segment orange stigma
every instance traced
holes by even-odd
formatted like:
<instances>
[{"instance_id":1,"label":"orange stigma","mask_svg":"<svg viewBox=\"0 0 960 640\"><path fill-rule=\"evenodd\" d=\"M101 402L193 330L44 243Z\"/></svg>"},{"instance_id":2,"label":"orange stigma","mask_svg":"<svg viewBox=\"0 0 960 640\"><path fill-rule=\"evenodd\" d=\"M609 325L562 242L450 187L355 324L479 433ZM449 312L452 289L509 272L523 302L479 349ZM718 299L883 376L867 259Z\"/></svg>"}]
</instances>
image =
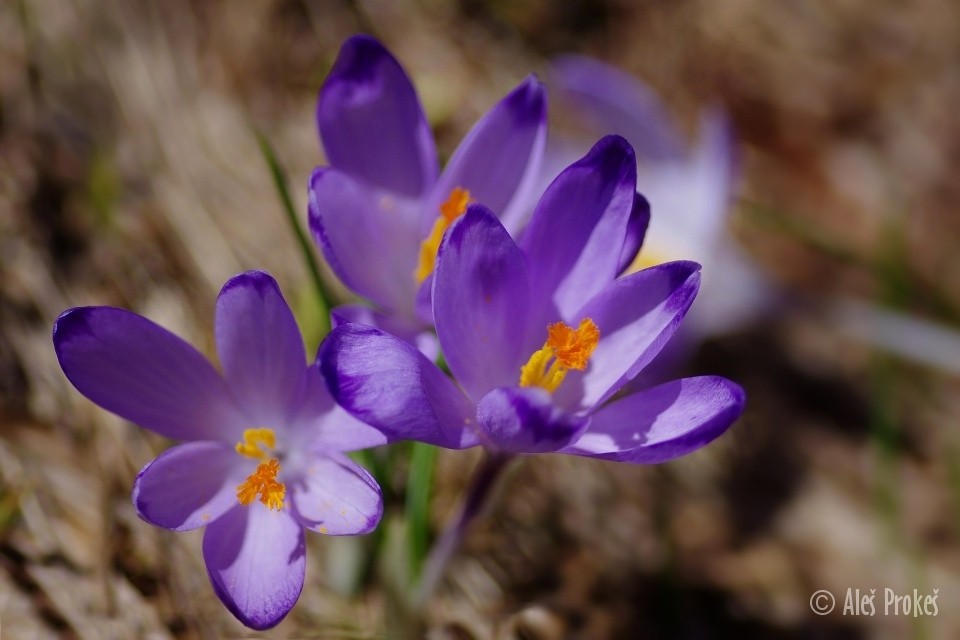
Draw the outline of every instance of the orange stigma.
<instances>
[{"instance_id":1,"label":"orange stigma","mask_svg":"<svg viewBox=\"0 0 960 640\"><path fill-rule=\"evenodd\" d=\"M562 322L558 322L548 326L548 335L543 347L532 354L529 360L521 369L519 386L538 386L552 393L561 384L569 370L584 370L599 341L600 335L599 329L591 318L583 318L576 329Z\"/></svg>"},{"instance_id":2,"label":"orange stigma","mask_svg":"<svg viewBox=\"0 0 960 640\"><path fill-rule=\"evenodd\" d=\"M237 486L237 497L241 505L247 506L251 504L259 495L259 501L270 509L279 511L283 506L285 494L285 485L275 479L280 470L280 465L278 460L274 458L259 464L256 469L244 482Z\"/></svg>"},{"instance_id":3,"label":"orange stigma","mask_svg":"<svg viewBox=\"0 0 960 640\"><path fill-rule=\"evenodd\" d=\"M455 220L465 213L467 206L474 201L471 197L469 191L460 187L455 187L451 192L446 201L439 206L440 214L437 218L428 236L421 243L418 263L413 275L419 285L433 272L437 252L444 233Z\"/></svg>"}]
</instances>

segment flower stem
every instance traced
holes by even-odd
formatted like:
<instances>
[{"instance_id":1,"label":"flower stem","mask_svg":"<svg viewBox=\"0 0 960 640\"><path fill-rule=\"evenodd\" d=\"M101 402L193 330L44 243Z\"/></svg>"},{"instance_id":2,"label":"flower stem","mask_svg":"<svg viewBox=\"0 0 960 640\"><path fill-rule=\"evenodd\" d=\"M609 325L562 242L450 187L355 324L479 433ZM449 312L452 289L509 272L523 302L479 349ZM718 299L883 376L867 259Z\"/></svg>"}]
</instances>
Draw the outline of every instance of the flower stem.
<instances>
[{"instance_id":1,"label":"flower stem","mask_svg":"<svg viewBox=\"0 0 960 640\"><path fill-rule=\"evenodd\" d=\"M420 585L418 604L423 605L430 597L443 575L449 561L459 548L470 524L483 510L500 474L514 457L506 454L487 452L473 476L472 483L456 516L433 546L426 560Z\"/></svg>"}]
</instances>

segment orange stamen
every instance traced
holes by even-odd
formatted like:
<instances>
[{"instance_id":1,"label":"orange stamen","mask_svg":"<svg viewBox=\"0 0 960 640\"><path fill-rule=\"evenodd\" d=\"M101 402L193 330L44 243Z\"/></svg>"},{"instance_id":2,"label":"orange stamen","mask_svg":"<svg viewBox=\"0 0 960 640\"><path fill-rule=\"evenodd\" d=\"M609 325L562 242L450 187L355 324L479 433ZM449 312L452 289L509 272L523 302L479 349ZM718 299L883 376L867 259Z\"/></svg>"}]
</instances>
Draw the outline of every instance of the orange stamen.
<instances>
[{"instance_id":1,"label":"orange stamen","mask_svg":"<svg viewBox=\"0 0 960 640\"><path fill-rule=\"evenodd\" d=\"M433 271L439 245L445 232L454 221L465 213L467 206L474 201L470 196L470 191L456 186L451 192L446 201L439 206L440 214L436 219L428 237L421 242L418 264L414 272L414 276L418 284L422 283Z\"/></svg>"},{"instance_id":2,"label":"orange stamen","mask_svg":"<svg viewBox=\"0 0 960 640\"><path fill-rule=\"evenodd\" d=\"M550 392L556 391L570 369L584 370L599 341L600 334L599 329L591 318L583 318L576 329L562 322L558 322L548 326L548 335L543 347L535 352L521 369L519 386L538 386Z\"/></svg>"},{"instance_id":3,"label":"orange stamen","mask_svg":"<svg viewBox=\"0 0 960 640\"><path fill-rule=\"evenodd\" d=\"M284 483L277 481L276 477L280 470L280 465L278 459L270 459L269 461L260 463L255 470L244 482L237 486L237 497L240 504L247 506L252 503L255 498L259 497L261 503L273 510L281 510L285 496L285 487Z\"/></svg>"}]
</instances>

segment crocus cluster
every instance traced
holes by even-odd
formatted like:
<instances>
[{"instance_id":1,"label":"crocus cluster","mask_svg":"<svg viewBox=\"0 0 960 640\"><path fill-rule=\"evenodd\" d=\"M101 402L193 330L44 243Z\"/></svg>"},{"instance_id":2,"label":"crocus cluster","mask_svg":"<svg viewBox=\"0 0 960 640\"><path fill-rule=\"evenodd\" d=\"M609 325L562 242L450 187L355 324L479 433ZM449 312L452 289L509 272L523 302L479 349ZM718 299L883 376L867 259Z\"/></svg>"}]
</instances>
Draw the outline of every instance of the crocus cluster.
<instances>
[{"instance_id":1,"label":"crocus cluster","mask_svg":"<svg viewBox=\"0 0 960 640\"><path fill-rule=\"evenodd\" d=\"M633 148L620 136L607 136L553 179L533 208L531 194L545 144L546 94L536 78L527 78L478 121L441 172L430 130L412 84L394 57L372 37L348 39L320 92L316 120L330 165L314 170L309 185L309 225L328 263L346 285L374 306L345 305L332 310L336 326L310 365L295 320L274 279L259 270L239 274L224 285L216 304L215 339L221 372L185 341L137 314L108 306L68 309L56 322L52 336L62 370L77 389L96 404L164 437L182 441L145 466L135 481L132 500L142 520L178 532L204 526L203 555L215 593L240 621L256 630L274 626L292 609L304 585L304 529L335 535L367 533L376 526L384 509L377 482L344 453L399 440L416 440L455 450L481 445L501 460L520 454L555 452L634 463L659 463L693 451L722 434L741 413L745 394L734 382L715 376L687 378L643 389L631 384L675 333L699 290L700 265L683 260L630 273L650 219L650 205L637 191L637 162ZM449 374L433 362L442 352Z\"/></svg>"},{"instance_id":2,"label":"crocus cluster","mask_svg":"<svg viewBox=\"0 0 960 640\"><path fill-rule=\"evenodd\" d=\"M464 448L480 444L494 452L517 453L557 452L636 463L662 462L693 451L718 436L740 415L745 397L739 385L718 377L686 378L617 397L613 396L652 360L678 327L697 293L701 268L693 262L673 262L618 277L639 246L630 232L633 210L646 205L636 194L636 162L632 148L623 138L612 136L602 139L584 158L564 170L545 192L518 244L488 208L475 203L453 224L440 245L432 294L437 337L455 382L410 344L374 327L346 323L336 328L321 347L318 362L336 400L349 412L394 439L414 439L445 447Z\"/></svg>"}]
</instances>

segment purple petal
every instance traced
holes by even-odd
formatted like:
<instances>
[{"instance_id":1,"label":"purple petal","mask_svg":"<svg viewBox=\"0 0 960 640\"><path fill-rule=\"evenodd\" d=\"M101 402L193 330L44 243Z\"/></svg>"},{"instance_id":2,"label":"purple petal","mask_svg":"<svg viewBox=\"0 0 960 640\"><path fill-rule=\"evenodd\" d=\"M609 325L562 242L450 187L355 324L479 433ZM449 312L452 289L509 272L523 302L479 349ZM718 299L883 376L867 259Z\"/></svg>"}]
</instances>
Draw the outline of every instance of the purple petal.
<instances>
[{"instance_id":1,"label":"purple petal","mask_svg":"<svg viewBox=\"0 0 960 640\"><path fill-rule=\"evenodd\" d=\"M244 461L232 448L224 443L205 441L182 444L167 450L143 468L137 476L133 490L132 499L140 517L151 524L169 529L181 531L190 530L211 523L237 504L237 486L245 480Z\"/></svg>"},{"instance_id":2,"label":"purple petal","mask_svg":"<svg viewBox=\"0 0 960 640\"><path fill-rule=\"evenodd\" d=\"M404 439L417 440L448 448L460 449L478 444L475 436L467 427L473 418L473 405L460 389L431 362L410 344L374 328L355 324L346 324L333 330L321 346L318 358L320 369L336 401L352 415L382 431L390 441Z\"/></svg>"},{"instance_id":3,"label":"purple petal","mask_svg":"<svg viewBox=\"0 0 960 640\"><path fill-rule=\"evenodd\" d=\"M589 427L577 441L562 452L632 463L659 463L685 455L709 443L723 433L741 415L745 401L745 393L739 385L720 377L698 377L673 381L630 395L606 405L593 415Z\"/></svg>"},{"instance_id":4,"label":"purple petal","mask_svg":"<svg viewBox=\"0 0 960 640\"><path fill-rule=\"evenodd\" d=\"M700 280L700 265L692 262L672 262L650 268L619 279L587 303L575 319L575 323L585 317L591 318L599 328L600 340L585 372L571 371L556 392L555 401L562 406L594 407L611 395L647 365L675 332L697 293Z\"/></svg>"},{"instance_id":5,"label":"purple petal","mask_svg":"<svg viewBox=\"0 0 960 640\"><path fill-rule=\"evenodd\" d=\"M66 376L81 393L100 406L126 419L169 438L184 440L226 440L232 443L244 427L245 421L227 390L224 381L204 357L186 342L145 318L125 310L109 307L83 307L68 310L59 317L53 329L53 340L60 364Z\"/></svg>"},{"instance_id":6,"label":"purple petal","mask_svg":"<svg viewBox=\"0 0 960 640\"><path fill-rule=\"evenodd\" d=\"M349 288L386 310L401 313L413 319L413 305L416 289L414 274L421 239L415 216L409 213L418 209L395 199L383 198L378 202L375 193L343 173L333 169L317 168L311 175L309 191L309 218L311 231L332 269Z\"/></svg>"},{"instance_id":7,"label":"purple petal","mask_svg":"<svg viewBox=\"0 0 960 640\"><path fill-rule=\"evenodd\" d=\"M260 631L277 625L296 603L303 587L305 572L305 549L303 529L287 511L271 511L257 501L247 507L239 505L206 527L203 542L203 553L209 577L217 595L232 613L246 626Z\"/></svg>"},{"instance_id":8,"label":"purple petal","mask_svg":"<svg viewBox=\"0 0 960 640\"><path fill-rule=\"evenodd\" d=\"M348 323L356 323L378 328L410 343L417 347L429 360L434 361L439 353L439 347L435 334L426 324L395 315L383 313L364 305L354 304L338 306L331 311L331 316L333 327ZM432 282L432 273L425 282Z\"/></svg>"},{"instance_id":9,"label":"purple petal","mask_svg":"<svg viewBox=\"0 0 960 640\"><path fill-rule=\"evenodd\" d=\"M632 76L616 68L587 57L568 55L559 57L553 63L553 77L561 100L568 100L588 118L599 134L613 133L623 136L637 149L642 161L660 162L684 156L685 144L656 96L644 85Z\"/></svg>"},{"instance_id":10,"label":"purple petal","mask_svg":"<svg viewBox=\"0 0 960 640\"><path fill-rule=\"evenodd\" d=\"M456 186L467 189L474 200L486 206L500 216L506 226L518 223L517 218L527 206L525 195L530 182L537 177L545 143L547 126L547 101L545 88L534 76L530 76L488 112L472 129L458 147L433 190L424 213L425 217L420 230L426 235L438 214L439 208Z\"/></svg>"},{"instance_id":11,"label":"purple petal","mask_svg":"<svg viewBox=\"0 0 960 640\"><path fill-rule=\"evenodd\" d=\"M334 457L319 455L310 461L304 477L292 483L292 495L293 513L302 526L321 533L331 535L349 535L367 533L374 529L382 516L383 506L381 491L375 480L361 467L344 456Z\"/></svg>"},{"instance_id":12,"label":"purple petal","mask_svg":"<svg viewBox=\"0 0 960 640\"><path fill-rule=\"evenodd\" d=\"M237 401L243 407L251 425L277 426L277 422L286 422L297 409L307 368L304 344L297 324L275 280L263 271L248 271L229 280L221 290L216 306L215 331L217 349L226 380Z\"/></svg>"},{"instance_id":13,"label":"purple petal","mask_svg":"<svg viewBox=\"0 0 960 640\"><path fill-rule=\"evenodd\" d=\"M636 193L634 197L634 202L628 222L626 235L619 261L618 273L622 273L633 262L641 248L650 220L651 212L649 203L643 195Z\"/></svg>"},{"instance_id":14,"label":"purple petal","mask_svg":"<svg viewBox=\"0 0 960 640\"><path fill-rule=\"evenodd\" d=\"M399 63L379 42L368 36L359 35L348 39L343 45L332 69L320 91L316 114L319 132L330 164L360 180L407 197L420 197L435 182L438 170L437 159L432 134L413 86Z\"/></svg>"},{"instance_id":15,"label":"purple petal","mask_svg":"<svg viewBox=\"0 0 960 640\"><path fill-rule=\"evenodd\" d=\"M473 399L478 399L493 388L518 383L521 365L537 347L529 338L526 324L529 287L523 255L495 216L482 205L470 205L467 212L447 233L438 253L433 292L437 333L444 356L455 378Z\"/></svg>"},{"instance_id":16,"label":"purple petal","mask_svg":"<svg viewBox=\"0 0 960 640\"><path fill-rule=\"evenodd\" d=\"M308 368L308 378L300 412L292 422L292 429L297 444L320 448L325 451L348 452L387 444L387 437L378 430L356 419L335 403L316 365Z\"/></svg>"},{"instance_id":17,"label":"purple petal","mask_svg":"<svg viewBox=\"0 0 960 640\"><path fill-rule=\"evenodd\" d=\"M554 406L549 393L539 388L504 387L495 389L482 398L477 407L477 424L481 439L486 447L513 453L539 453L556 451L566 446L579 435L589 419L568 414Z\"/></svg>"},{"instance_id":18,"label":"purple petal","mask_svg":"<svg viewBox=\"0 0 960 640\"><path fill-rule=\"evenodd\" d=\"M600 140L586 156L560 174L543 195L522 237L521 244L529 259L531 285L543 308L550 314L551 301L561 318L567 319L588 300L617 276L629 218L633 209L636 183L636 164L632 149L621 137L609 136Z\"/></svg>"}]
</instances>

